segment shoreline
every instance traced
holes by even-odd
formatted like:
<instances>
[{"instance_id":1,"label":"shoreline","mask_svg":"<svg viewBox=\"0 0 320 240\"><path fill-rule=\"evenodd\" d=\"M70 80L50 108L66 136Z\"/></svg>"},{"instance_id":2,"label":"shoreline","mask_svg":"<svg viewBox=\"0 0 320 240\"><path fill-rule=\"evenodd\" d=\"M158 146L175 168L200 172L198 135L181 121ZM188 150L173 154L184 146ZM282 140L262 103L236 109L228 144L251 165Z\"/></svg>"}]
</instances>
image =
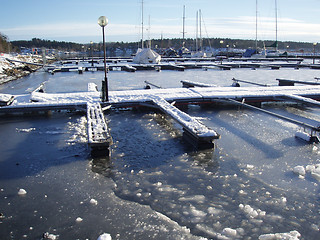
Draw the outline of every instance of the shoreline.
<instances>
[{"instance_id":1,"label":"shoreline","mask_svg":"<svg viewBox=\"0 0 320 240\"><path fill-rule=\"evenodd\" d=\"M35 55L23 55L1 54L0 59L0 85L11 81L19 79L19 78L27 76L41 68L43 66L39 66L33 65L28 63L34 63L41 64L43 61L41 56ZM25 62L29 62L27 63L18 62L12 62L7 60L9 59L16 60Z\"/></svg>"}]
</instances>

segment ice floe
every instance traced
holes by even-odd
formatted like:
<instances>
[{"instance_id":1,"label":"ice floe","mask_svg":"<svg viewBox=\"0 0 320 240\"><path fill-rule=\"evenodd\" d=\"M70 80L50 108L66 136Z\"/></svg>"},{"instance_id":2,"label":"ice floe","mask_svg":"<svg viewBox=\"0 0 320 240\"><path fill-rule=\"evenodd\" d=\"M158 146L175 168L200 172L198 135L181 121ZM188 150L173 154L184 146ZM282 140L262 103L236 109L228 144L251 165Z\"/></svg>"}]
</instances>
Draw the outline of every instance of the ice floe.
<instances>
[{"instance_id":1,"label":"ice floe","mask_svg":"<svg viewBox=\"0 0 320 240\"><path fill-rule=\"evenodd\" d=\"M298 239L302 236L301 235L298 231L294 230L296 231L291 231L287 233L283 233L267 234L261 235L259 236L259 240L300 240Z\"/></svg>"},{"instance_id":2,"label":"ice floe","mask_svg":"<svg viewBox=\"0 0 320 240\"><path fill-rule=\"evenodd\" d=\"M27 193L27 191L26 190L21 188L20 190L19 188L18 194L21 195L26 195Z\"/></svg>"},{"instance_id":3,"label":"ice floe","mask_svg":"<svg viewBox=\"0 0 320 240\"><path fill-rule=\"evenodd\" d=\"M100 235L97 240L112 240L112 238L110 234L108 233L104 233Z\"/></svg>"}]
</instances>

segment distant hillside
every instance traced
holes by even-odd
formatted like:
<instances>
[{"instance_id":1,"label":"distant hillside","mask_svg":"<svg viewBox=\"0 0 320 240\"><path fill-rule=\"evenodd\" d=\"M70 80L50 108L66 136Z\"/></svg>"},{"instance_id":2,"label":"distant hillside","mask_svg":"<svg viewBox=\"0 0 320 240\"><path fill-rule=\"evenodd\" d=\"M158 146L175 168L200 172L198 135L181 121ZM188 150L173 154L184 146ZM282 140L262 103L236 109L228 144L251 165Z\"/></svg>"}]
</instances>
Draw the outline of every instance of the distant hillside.
<instances>
[{"instance_id":1,"label":"distant hillside","mask_svg":"<svg viewBox=\"0 0 320 240\"><path fill-rule=\"evenodd\" d=\"M49 40L45 40L37 38L34 38L30 41L25 40L15 41L10 42L15 46L19 48L23 47L30 48L41 48L43 47L49 49L54 49L66 51L81 51L82 49L83 44L80 44L72 42L57 41L53 40L54 41Z\"/></svg>"}]
</instances>

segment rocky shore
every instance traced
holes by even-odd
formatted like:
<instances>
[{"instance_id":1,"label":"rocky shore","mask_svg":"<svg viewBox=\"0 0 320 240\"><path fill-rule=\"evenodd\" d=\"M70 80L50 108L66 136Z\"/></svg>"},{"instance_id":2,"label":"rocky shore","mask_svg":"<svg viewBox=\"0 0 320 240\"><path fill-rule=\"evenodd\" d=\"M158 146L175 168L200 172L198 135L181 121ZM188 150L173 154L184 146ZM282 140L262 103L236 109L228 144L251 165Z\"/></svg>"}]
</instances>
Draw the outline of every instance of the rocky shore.
<instances>
[{"instance_id":1,"label":"rocky shore","mask_svg":"<svg viewBox=\"0 0 320 240\"><path fill-rule=\"evenodd\" d=\"M42 67L39 65L31 65L34 64L42 64L43 61L41 56L35 55L21 55L13 54L15 55L9 54L1 54L0 59L0 84L17 79L21 77L26 76L33 72L37 70ZM32 63L33 64L28 64L28 63Z\"/></svg>"}]
</instances>

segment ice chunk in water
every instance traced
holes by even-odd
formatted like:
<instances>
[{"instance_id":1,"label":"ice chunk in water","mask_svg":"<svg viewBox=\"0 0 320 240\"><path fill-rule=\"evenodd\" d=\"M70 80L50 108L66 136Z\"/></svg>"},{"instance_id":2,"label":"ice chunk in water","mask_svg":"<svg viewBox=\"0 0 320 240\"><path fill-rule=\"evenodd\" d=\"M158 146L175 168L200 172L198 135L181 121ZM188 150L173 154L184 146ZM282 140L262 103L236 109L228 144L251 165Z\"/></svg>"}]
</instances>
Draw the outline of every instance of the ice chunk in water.
<instances>
[{"instance_id":1,"label":"ice chunk in water","mask_svg":"<svg viewBox=\"0 0 320 240\"><path fill-rule=\"evenodd\" d=\"M304 176L306 173L305 168L302 166L296 166L293 168L293 172L296 174Z\"/></svg>"},{"instance_id":2,"label":"ice chunk in water","mask_svg":"<svg viewBox=\"0 0 320 240\"><path fill-rule=\"evenodd\" d=\"M91 199L90 202L92 205L97 205L98 204L97 200L93 199Z\"/></svg>"},{"instance_id":3,"label":"ice chunk in water","mask_svg":"<svg viewBox=\"0 0 320 240\"><path fill-rule=\"evenodd\" d=\"M224 228L222 232L222 234L228 237L230 237L235 238L237 235L237 230L230 228Z\"/></svg>"},{"instance_id":4,"label":"ice chunk in water","mask_svg":"<svg viewBox=\"0 0 320 240\"><path fill-rule=\"evenodd\" d=\"M295 230L288 233L282 233L268 234L260 235L258 239L261 240L279 240L283 239L288 240L299 240L299 239L301 235L298 231Z\"/></svg>"},{"instance_id":5,"label":"ice chunk in water","mask_svg":"<svg viewBox=\"0 0 320 240\"><path fill-rule=\"evenodd\" d=\"M103 234L99 236L97 240L112 240L112 239L111 235L107 233L103 233Z\"/></svg>"},{"instance_id":6,"label":"ice chunk in water","mask_svg":"<svg viewBox=\"0 0 320 240\"><path fill-rule=\"evenodd\" d=\"M26 195L27 193L28 192L24 189L20 189L18 192L19 195Z\"/></svg>"}]
</instances>

